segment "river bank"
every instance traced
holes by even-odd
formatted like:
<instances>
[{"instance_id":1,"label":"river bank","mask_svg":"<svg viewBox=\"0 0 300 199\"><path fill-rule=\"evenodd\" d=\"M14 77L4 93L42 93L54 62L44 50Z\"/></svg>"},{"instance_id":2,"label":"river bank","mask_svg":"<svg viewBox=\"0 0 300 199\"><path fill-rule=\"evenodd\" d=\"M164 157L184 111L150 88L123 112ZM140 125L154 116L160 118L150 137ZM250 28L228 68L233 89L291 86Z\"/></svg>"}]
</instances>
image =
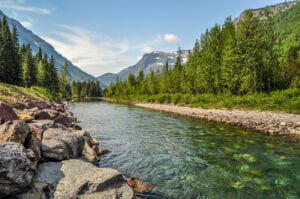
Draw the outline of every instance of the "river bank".
<instances>
[{"instance_id":1,"label":"river bank","mask_svg":"<svg viewBox=\"0 0 300 199\"><path fill-rule=\"evenodd\" d=\"M156 104L150 103L134 103L135 106L156 110L161 111L168 112L191 117L202 119L210 121L226 123L231 125L238 126L251 129L271 135L290 136L300 136L300 115L296 114L281 113L275 112L266 111L242 110L218 109L210 109L196 108L186 107L174 105Z\"/></svg>"},{"instance_id":2,"label":"river bank","mask_svg":"<svg viewBox=\"0 0 300 199\"><path fill-rule=\"evenodd\" d=\"M134 193L133 188L128 185L125 177L117 170L109 168L99 168L99 164L101 152L99 140L86 131L81 128L78 124L77 118L68 109L67 104L62 104L51 101L36 90L4 84L0 84L0 192L0 198L16 198L20 199L43 198L116 198L134 198Z\"/></svg>"}]
</instances>

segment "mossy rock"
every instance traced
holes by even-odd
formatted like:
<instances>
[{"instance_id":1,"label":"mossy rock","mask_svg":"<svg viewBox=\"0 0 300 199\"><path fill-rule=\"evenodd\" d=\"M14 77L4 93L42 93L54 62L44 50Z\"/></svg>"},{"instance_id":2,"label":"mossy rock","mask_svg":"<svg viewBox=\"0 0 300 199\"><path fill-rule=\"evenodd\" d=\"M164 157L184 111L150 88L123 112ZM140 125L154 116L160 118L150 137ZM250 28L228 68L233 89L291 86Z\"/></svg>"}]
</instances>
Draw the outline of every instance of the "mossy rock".
<instances>
[{"instance_id":1,"label":"mossy rock","mask_svg":"<svg viewBox=\"0 0 300 199\"><path fill-rule=\"evenodd\" d=\"M19 120L21 120L27 123L32 122L30 121L34 120L34 117L28 114L19 114L18 116Z\"/></svg>"}]
</instances>

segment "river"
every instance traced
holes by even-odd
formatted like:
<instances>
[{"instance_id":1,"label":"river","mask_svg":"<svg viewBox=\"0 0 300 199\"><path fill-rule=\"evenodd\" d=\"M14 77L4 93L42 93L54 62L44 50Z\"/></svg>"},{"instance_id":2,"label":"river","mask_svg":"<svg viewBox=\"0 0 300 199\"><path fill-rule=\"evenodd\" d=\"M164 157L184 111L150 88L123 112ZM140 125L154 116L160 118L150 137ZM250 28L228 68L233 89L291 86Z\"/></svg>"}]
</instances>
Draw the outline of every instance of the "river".
<instances>
[{"instance_id":1,"label":"river","mask_svg":"<svg viewBox=\"0 0 300 199\"><path fill-rule=\"evenodd\" d=\"M181 199L206 198L300 198L300 141L289 138L267 136L253 131L216 123L201 121L191 118L139 108L132 106L100 102L80 102L70 105L70 109L81 122L80 125L94 136L100 138L100 147L109 148L112 152L101 157L100 167L111 167L119 170L126 176L134 177L153 184L155 188L143 198L176 198Z\"/></svg>"}]
</instances>

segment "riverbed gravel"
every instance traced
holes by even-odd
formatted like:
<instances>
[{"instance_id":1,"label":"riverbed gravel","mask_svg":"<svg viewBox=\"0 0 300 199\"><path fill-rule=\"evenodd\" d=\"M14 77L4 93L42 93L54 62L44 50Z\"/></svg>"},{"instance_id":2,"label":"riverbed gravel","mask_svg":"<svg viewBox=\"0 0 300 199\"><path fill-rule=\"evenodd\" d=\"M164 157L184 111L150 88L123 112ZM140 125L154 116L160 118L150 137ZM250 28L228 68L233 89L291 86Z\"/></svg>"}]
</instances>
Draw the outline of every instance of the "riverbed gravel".
<instances>
[{"instance_id":1,"label":"riverbed gravel","mask_svg":"<svg viewBox=\"0 0 300 199\"><path fill-rule=\"evenodd\" d=\"M231 125L238 126L251 129L271 135L279 135L284 136L295 135L300 136L300 114L292 114L280 112L276 112L253 110L242 110L220 109L207 109L190 107L174 105L158 104L142 103L137 103L134 105L141 107L182 115L212 121L226 123Z\"/></svg>"}]
</instances>

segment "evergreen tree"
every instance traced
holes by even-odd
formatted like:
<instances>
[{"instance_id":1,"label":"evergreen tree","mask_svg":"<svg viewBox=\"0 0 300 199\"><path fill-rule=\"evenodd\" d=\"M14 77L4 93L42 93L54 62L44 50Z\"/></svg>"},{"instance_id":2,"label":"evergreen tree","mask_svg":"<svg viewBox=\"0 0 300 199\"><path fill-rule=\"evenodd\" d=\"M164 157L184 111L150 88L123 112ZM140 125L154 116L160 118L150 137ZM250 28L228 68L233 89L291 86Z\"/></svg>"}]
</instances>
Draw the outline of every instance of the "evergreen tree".
<instances>
[{"instance_id":1,"label":"evergreen tree","mask_svg":"<svg viewBox=\"0 0 300 199\"><path fill-rule=\"evenodd\" d=\"M12 36L10 32L7 20L8 19L4 16L2 20L0 22L0 68L0 81L8 83L13 84L15 80L14 79L16 73L15 71L13 59L14 51L13 47Z\"/></svg>"},{"instance_id":2,"label":"evergreen tree","mask_svg":"<svg viewBox=\"0 0 300 199\"><path fill-rule=\"evenodd\" d=\"M68 64L66 60L64 63L64 64L61 69L61 76L59 78L59 90L62 95L62 97L67 98L65 97L69 97L70 93L68 77Z\"/></svg>"},{"instance_id":3,"label":"evergreen tree","mask_svg":"<svg viewBox=\"0 0 300 199\"><path fill-rule=\"evenodd\" d=\"M23 45L21 50L21 54L22 60L21 58L22 72L22 80L25 87L31 87L35 82L36 78L35 67L32 56L31 51L30 44L25 45L27 46Z\"/></svg>"},{"instance_id":4,"label":"evergreen tree","mask_svg":"<svg viewBox=\"0 0 300 199\"><path fill-rule=\"evenodd\" d=\"M40 60L40 61L36 63L37 71L36 80L37 78L37 85L39 86L43 86L43 88L46 84L45 85L46 79L46 74L45 65L44 65L42 60Z\"/></svg>"},{"instance_id":5,"label":"evergreen tree","mask_svg":"<svg viewBox=\"0 0 300 199\"><path fill-rule=\"evenodd\" d=\"M241 74L239 73L241 72L238 63L237 45L236 30L234 25L230 18L231 17L227 18L225 24L223 25L222 32L223 43L222 58L221 70L222 78L222 84L223 90L227 90L231 93L234 94L238 94L238 92L240 85L240 80L239 78Z\"/></svg>"},{"instance_id":6,"label":"evergreen tree","mask_svg":"<svg viewBox=\"0 0 300 199\"><path fill-rule=\"evenodd\" d=\"M12 60L13 64L12 66L14 69L13 79L13 83L17 85L22 85L22 72L21 63L20 48L18 39L18 35L17 30L15 26L13 26L13 30L11 35L12 41Z\"/></svg>"},{"instance_id":7,"label":"evergreen tree","mask_svg":"<svg viewBox=\"0 0 300 199\"><path fill-rule=\"evenodd\" d=\"M49 89L52 94L57 94L57 93L59 90L59 82L57 72L57 70L55 66L55 60L53 55L51 55L49 62L48 68L49 72L49 80L50 84L49 85Z\"/></svg>"},{"instance_id":8,"label":"evergreen tree","mask_svg":"<svg viewBox=\"0 0 300 199\"><path fill-rule=\"evenodd\" d=\"M258 80L259 74L259 69L261 62L259 58L260 56L260 49L257 49L261 46L259 43L260 37L259 39L260 33L259 35L260 24L259 19L253 15L252 11L247 11L238 26L237 33L237 37L238 59L238 63L240 67L241 73L240 81L241 81L240 91L242 94L249 93L253 93L257 91L260 85Z\"/></svg>"}]
</instances>

